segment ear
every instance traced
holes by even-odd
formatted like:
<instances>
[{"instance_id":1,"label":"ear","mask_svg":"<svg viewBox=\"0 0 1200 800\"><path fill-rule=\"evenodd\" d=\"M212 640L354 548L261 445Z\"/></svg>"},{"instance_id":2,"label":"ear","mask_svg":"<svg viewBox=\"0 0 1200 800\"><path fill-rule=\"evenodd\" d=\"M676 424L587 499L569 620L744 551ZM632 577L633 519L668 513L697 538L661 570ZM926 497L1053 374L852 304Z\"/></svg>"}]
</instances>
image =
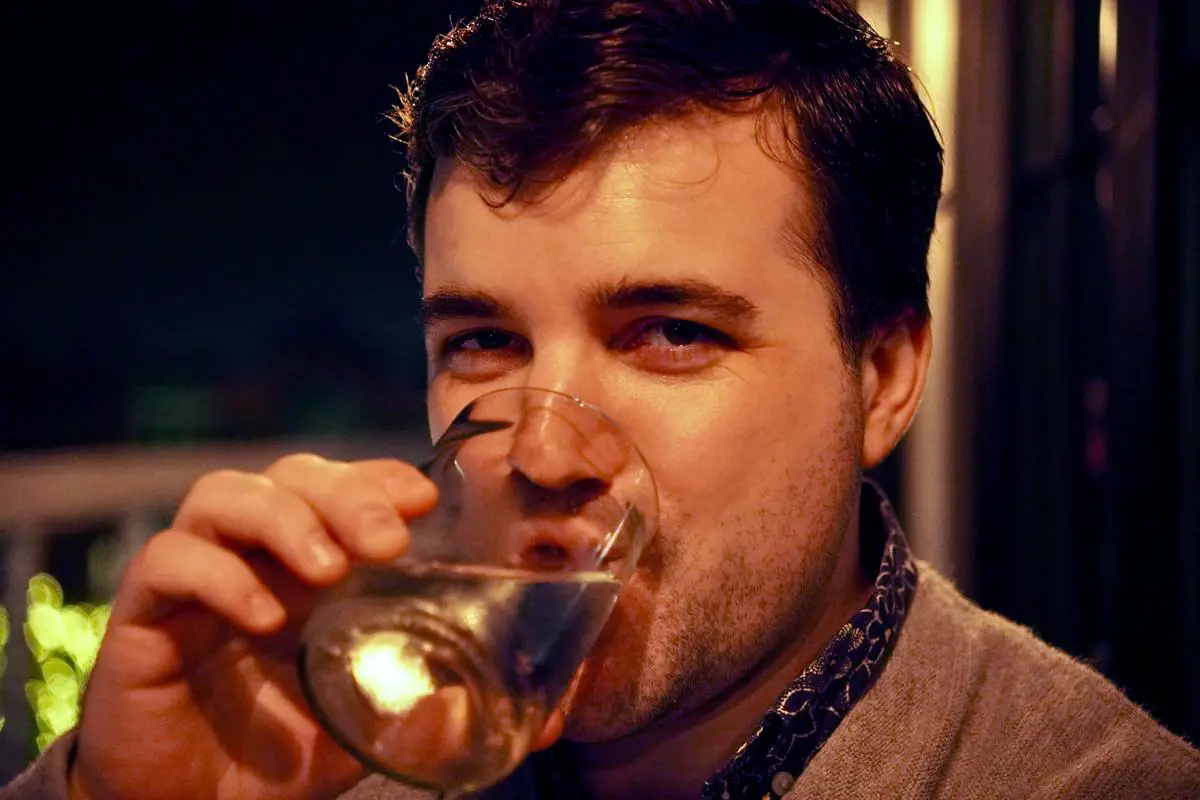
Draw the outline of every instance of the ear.
<instances>
[{"instance_id":1,"label":"ear","mask_svg":"<svg viewBox=\"0 0 1200 800\"><path fill-rule=\"evenodd\" d=\"M913 421L923 393L932 350L932 335L928 319L922 321L907 313L889 328L871 337L864 349L861 361L861 376L864 423L862 465L866 470L875 467L894 449Z\"/></svg>"}]
</instances>

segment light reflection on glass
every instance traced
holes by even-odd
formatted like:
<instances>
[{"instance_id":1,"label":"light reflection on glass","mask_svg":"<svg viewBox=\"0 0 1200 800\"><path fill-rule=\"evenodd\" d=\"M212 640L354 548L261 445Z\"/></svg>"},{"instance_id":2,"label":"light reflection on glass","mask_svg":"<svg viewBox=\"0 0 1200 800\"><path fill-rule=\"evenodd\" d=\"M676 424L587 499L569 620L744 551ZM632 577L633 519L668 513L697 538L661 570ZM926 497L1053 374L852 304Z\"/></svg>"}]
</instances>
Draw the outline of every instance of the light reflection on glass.
<instances>
[{"instance_id":1,"label":"light reflection on glass","mask_svg":"<svg viewBox=\"0 0 1200 800\"><path fill-rule=\"evenodd\" d=\"M435 685L421 658L410 652L411 644L408 635L398 632L381 632L363 638L351 653L351 672L360 691L365 695L377 712L405 715L419 700L434 692Z\"/></svg>"}]
</instances>

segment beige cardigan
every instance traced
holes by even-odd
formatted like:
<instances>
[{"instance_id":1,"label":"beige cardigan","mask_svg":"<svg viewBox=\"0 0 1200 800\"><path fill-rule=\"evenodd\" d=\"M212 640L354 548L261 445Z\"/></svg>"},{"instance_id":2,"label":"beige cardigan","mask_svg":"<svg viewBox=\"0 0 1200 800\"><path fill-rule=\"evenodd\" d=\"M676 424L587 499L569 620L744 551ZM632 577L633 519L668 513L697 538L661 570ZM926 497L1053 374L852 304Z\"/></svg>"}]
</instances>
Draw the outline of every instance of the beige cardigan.
<instances>
[{"instance_id":1,"label":"beige cardigan","mask_svg":"<svg viewBox=\"0 0 1200 800\"><path fill-rule=\"evenodd\" d=\"M891 656L877 682L857 704L796 781L787 800L866 798L1075 798L1200 799L1200 753L1156 723L1094 670L1039 641L1028 631L969 602L927 564L919 563L919 584L913 604ZM0 800L24 798L64 799L69 738L54 747L0 795ZM342 800L417 800L430 797L374 776L342 796Z\"/></svg>"}]
</instances>

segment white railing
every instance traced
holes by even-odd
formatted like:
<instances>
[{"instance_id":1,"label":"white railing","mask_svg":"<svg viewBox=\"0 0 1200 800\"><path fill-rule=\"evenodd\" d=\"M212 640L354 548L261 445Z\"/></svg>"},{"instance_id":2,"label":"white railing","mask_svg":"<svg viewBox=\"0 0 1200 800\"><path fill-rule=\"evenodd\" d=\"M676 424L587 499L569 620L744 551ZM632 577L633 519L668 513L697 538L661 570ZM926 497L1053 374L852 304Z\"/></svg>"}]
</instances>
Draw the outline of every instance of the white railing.
<instances>
[{"instance_id":1,"label":"white railing","mask_svg":"<svg viewBox=\"0 0 1200 800\"><path fill-rule=\"evenodd\" d=\"M47 536L69 536L86 525L106 522L115 523L121 556L126 558L138 549L153 532L155 521L168 514L199 476L218 469L260 471L276 459L289 453L310 452L341 460L394 457L409 461L419 460L428 447L424 432L402 435L358 435L342 437L288 439L245 443L214 443L168 446L117 446L0 456L0 538L5 550L3 604L11 616L11 632L6 650L7 664L0 701L6 720L0 738L0 786L14 775L28 759L33 730L24 689L31 669L23 635L26 604L25 592L30 578L43 570Z\"/></svg>"}]
</instances>

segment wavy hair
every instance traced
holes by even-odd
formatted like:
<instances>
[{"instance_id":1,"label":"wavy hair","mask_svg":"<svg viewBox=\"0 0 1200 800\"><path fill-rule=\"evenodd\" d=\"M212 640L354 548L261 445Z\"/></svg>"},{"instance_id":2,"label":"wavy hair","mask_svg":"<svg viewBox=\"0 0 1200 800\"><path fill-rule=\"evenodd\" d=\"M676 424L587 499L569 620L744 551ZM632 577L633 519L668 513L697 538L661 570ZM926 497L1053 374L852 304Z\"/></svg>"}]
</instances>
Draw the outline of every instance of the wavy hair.
<instances>
[{"instance_id":1,"label":"wavy hair","mask_svg":"<svg viewBox=\"0 0 1200 800\"><path fill-rule=\"evenodd\" d=\"M787 152L779 155L795 167L818 211L815 230L806 230L800 212L787 234L824 273L836 292L839 330L849 355L856 356L866 338L908 314L928 318L927 255L941 188L943 147L905 66L848 3L837 0L488 0L479 15L436 39L427 60L402 92L390 116L406 149L410 244L421 262L426 208L434 169L439 159L452 159L479 170L500 192L502 204L534 193L531 187L564 176L622 133L641 124L702 111L772 114L786 132Z\"/></svg>"}]
</instances>

